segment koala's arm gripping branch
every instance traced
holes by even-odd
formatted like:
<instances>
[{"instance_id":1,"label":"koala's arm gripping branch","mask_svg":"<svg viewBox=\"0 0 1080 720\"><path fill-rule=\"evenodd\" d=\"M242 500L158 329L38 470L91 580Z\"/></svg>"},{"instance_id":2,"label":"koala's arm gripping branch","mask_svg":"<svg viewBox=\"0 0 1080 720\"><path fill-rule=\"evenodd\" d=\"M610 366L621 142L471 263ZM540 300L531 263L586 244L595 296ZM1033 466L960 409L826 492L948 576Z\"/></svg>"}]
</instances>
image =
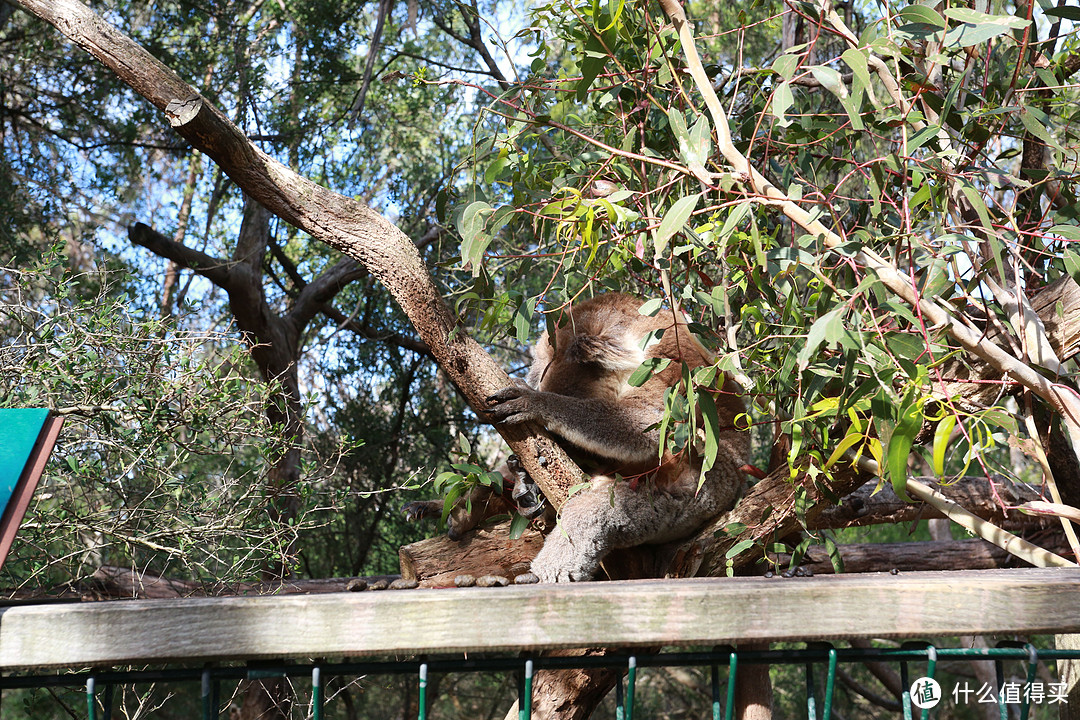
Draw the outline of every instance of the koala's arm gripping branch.
<instances>
[{"instance_id":1,"label":"koala's arm gripping branch","mask_svg":"<svg viewBox=\"0 0 1080 720\"><path fill-rule=\"evenodd\" d=\"M495 421L519 422L527 418L542 421L545 427L578 448L599 457L622 464L656 463L659 452L658 432L646 430L661 420L661 414L657 408L632 408L605 400L581 398L534 390L515 384L492 396L498 402L489 413Z\"/></svg>"}]
</instances>

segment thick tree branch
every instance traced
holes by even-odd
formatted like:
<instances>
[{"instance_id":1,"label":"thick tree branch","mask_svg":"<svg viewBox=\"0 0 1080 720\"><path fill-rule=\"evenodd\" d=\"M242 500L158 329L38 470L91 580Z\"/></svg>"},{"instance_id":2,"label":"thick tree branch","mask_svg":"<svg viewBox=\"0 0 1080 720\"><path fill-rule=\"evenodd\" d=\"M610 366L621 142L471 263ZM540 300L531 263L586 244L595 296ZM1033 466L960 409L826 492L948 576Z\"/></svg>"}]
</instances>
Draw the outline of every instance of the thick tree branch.
<instances>
[{"instance_id":1,"label":"thick tree branch","mask_svg":"<svg viewBox=\"0 0 1080 720\"><path fill-rule=\"evenodd\" d=\"M301 290L295 299L288 314L301 324L306 324L349 283L367 275L367 270L352 258L347 256L341 258L333 265L323 271L311 282L301 286Z\"/></svg>"},{"instance_id":2,"label":"thick tree branch","mask_svg":"<svg viewBox=\"0 0 1080 720\"><path fill-rule=\"evenodd\" d=\"M193 271L223 289L227 289L232 282L230 270L231 262L219 259L172 240L143 223L139 222L128 227L129 240L134 244L145 248L157 255Z\"/></svg>"},{"instance_id":3,"label":"thick tree branch","mask_svg":"<svg viewBox=\"0 0 1080 720\"><path fill-rule=\"evenodd\" d=\"M216 162L229 177L249 195L279 217L360 262L391 293L430 348L437 362L475 410L484 412L487 396L511 382L505 372L461 327L441 297L414 243L388 220L364 204L324 188L303 177L259 149L217 109L166 66L77 0L17 0L16 4L49 23L90 54L161 111L177 132ZM582 474L565 453L538 425L526 424L497 428L551 501L560 506L569 488L578 483Z\"/></svg>"}]
</instances>

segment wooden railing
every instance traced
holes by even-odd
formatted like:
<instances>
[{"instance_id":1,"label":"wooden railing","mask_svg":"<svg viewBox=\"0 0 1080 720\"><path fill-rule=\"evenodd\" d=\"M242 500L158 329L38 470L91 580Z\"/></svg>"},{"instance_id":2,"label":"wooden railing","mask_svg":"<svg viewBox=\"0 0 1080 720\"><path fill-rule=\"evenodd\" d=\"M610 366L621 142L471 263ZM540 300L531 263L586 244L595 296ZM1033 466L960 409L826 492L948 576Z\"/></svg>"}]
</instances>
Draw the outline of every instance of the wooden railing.
<instances>
[{"instance_id":1,"label":"wooden railing","mask_svg":"<svg viewBox=\"0 0 1080 720\"><path fill-rule=\"evenodd\" d=\"M954 635L1080 633L1080 569L1026 569L951 572L822 576L807 578L745 578L636 581L484 588L391 590L335 594L119 601L14 606L0 609L0 669L181 662L492 651L535 651L564 648L688 646L847 638L925 638Z\"/></svg>"}]
</instances>

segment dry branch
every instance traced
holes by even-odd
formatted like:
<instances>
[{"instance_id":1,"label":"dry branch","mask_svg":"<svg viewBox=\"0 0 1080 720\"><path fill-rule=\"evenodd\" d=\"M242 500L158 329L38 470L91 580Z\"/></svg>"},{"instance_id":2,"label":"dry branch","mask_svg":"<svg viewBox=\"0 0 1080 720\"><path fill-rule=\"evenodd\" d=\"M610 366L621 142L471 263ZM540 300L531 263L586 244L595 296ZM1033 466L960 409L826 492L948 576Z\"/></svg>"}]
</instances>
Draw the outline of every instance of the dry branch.
<instances>
[{"instance_id":1,"label":"dry branch","mask_svg":"<svg viewBox=\"0 0 1080 720\"><path fill-rule=\"evenodd\" d=\"M511 580L517 575L528 571L529 565L543 544L543 537L539 531L530 528L516 541L509 538L510 523L506 522L495 526L481 528L469 533L462 541L453 541L444 535L404 546L399 551L402 578L418 581L422 587L442 587L454 585L455 576L467 574L477 577L485 575L500 575Z\"/></svg>"},{"instance_id":2,"label":"dry branch","mask_svg":"<svg viewBox=\"0 0 1080 720\"><path fill-rule=\"evenodd\" d=\"M945 517L941 512L923 502L907 503L898 498L889 483L879 488L879 482L871 481L851 493L834 506L823 509L807 527L811 530L859 526L887 523L904 523L918 520ZM995 498L988 479L981 477L966 477L952 483L942 484L930 478L917 478L922 482L933 487L950 499L982 518L1000 525L1032 525L1032 518L1014 511L1007 513ZM994 478L998 496L1010 507L1039 498L1038 493L1032 488L1012 482L1005 478Z\"/></svg>"}]
</instances>

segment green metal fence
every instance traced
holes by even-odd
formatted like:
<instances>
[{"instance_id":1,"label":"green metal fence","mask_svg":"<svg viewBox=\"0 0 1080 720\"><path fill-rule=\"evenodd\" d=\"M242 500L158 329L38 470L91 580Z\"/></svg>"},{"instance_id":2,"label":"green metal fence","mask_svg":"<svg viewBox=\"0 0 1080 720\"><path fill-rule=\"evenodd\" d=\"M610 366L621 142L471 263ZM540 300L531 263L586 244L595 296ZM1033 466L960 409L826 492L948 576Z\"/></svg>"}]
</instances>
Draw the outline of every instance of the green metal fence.
<instances>
[{"instance_id":1,"label":"green metal fence","mask_svg":"<svg viewBox=\"0 0 1080 720\"><path fill-rule=\"evenodd\" d=\"M910 665L917 664L926 671L915 677L934 678L940 659L960 659L995 663L996 673L995 693L1002 720L1009 718L1004 688L1003 661L1025 662L1027 686L1034 684L1039 661L1080 659L1080 650L1040 650L1029 644L1020 647L972 648L938 648L929 644L907 644L903 647L874 649L835 648L822 643L803 649L749 651L724 647L702 652L674 652L574 657L548 657L541 655L523 657L447 658L307 664L278 663L231 667L225 666L122 671L90 671L62 674L11 674L0 677L0 689L85 686L88 720L106 720L111 717L113 688L121 684L201 682L203 719L218 720L222 683L282 677L308 677L311 681L311 717L316 720L324 718L324 681L333 676L412 674L418 679L418 720L427 719L429 701L428 680L434 673L509 672L517 673L519 719L532 718L532 697L534 673L543 670L593 668L625 669L625 675L614 689L617 720L633 720L639 667L692 666L710 669L712 719L733 719L735 690L741 668L755 664L804 666L806 685L806 717L810 720L828 719L831 715L838 665L875 661L898 665L904 690L902 702L904 720L935 717L934 711L915 707L910 696ZM1020 720L1027 720L1035 697L1025 692L1018 699ZM823 696L819 698L815 672L825 672ZM727 667L727 679L722 682L720 669Z\"/></svg>"}]
</instances>

